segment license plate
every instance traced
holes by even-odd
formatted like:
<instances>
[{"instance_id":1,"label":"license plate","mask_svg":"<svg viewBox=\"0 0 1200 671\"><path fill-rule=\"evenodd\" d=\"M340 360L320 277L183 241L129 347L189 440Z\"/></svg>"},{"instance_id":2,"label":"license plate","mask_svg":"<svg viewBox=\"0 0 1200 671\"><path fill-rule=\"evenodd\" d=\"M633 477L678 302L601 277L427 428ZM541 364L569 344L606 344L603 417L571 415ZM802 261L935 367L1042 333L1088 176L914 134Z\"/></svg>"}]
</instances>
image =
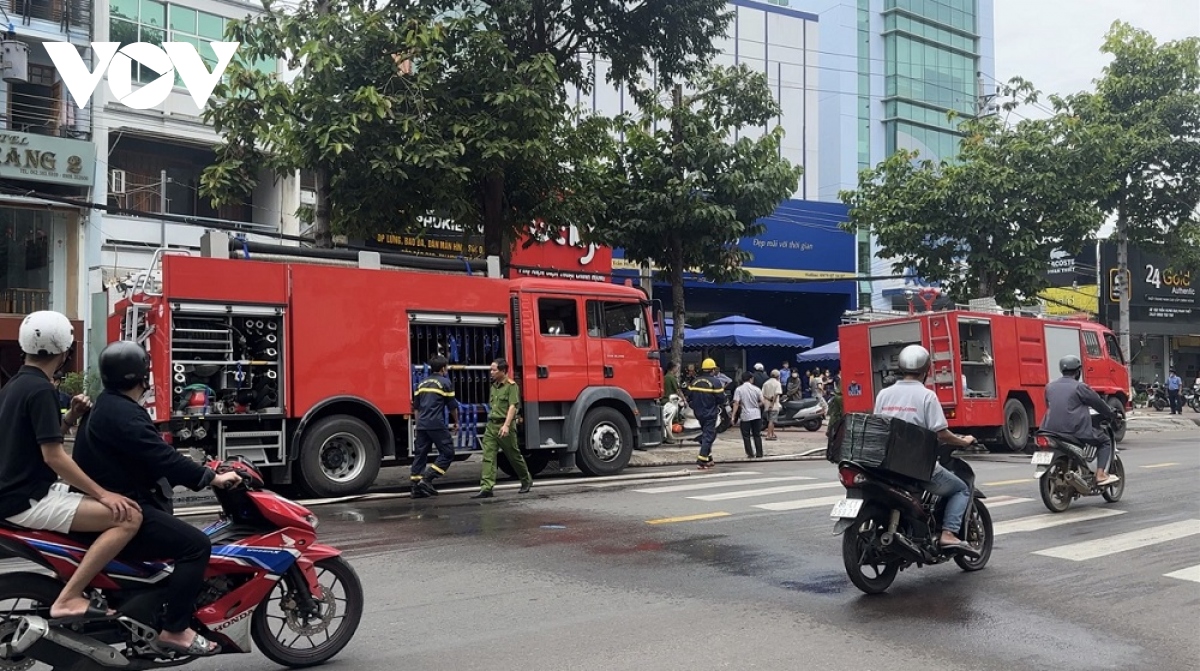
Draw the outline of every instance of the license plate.
<instances>
[{"instance_id":1,"label":"license plate","mask_svg":"<svg viewBox=\"0 0 1200 671\"><path fill-rule=\"evenodd\" d=\"M1049 465L1053 460L1054 456L1054 452L1050 451L1037 451L1032 455L1031 464L1036 465Z\"/></svg>"},{"instance_id":2,"label":"license plate","mask_svg":"<svg viewBox=\"0 0 1200 671\"><path fill-rule=\"evenodd\" d=\"M857 517L863 502L861 499L844 499L835 504L830 514L830 518L848 518L852 519Z\"/></svg>"}]
</instances>

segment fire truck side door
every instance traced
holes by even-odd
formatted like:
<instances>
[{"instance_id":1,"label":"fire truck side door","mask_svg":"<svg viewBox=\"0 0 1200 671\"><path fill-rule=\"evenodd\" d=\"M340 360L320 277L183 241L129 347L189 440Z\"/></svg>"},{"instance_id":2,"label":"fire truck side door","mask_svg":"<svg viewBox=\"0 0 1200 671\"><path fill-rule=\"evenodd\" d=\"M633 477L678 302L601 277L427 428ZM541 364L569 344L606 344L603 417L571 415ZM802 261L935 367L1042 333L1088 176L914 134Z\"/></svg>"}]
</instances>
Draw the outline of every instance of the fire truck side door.
<instances>
[{"instance_id":1,"label":"fire truck side door","mask_svg":"<svg viewBox=\"0 0 1200 671\"><path fill-rule=\"evenodd\" d=\"M527 398L534 398L542 402L564 401L569 402L576 400L589 382L589 356L583 330L582 302L579 297L567 295L542 295L534 294L529 297L536 301L536 355L531 359L527 356L524 362L527 378L532 374L532 378L537 380L537 390L526 390Z\"/></svg>"},{"instance_id":2,"label":"fire truck side door","mask_svg":"<svg viewBox=\"0 0 1200 671\"><path fill-rule=\"evenodd\" d=\"M588 299L587 305L589 346L591 369L590 377L592 386L614 386L625 390L636 399L654 398L660 393L655 367L646 365L650 353L652 338L646 318L646 307L639 301L604 299Z\"/></svg>"}]
</instances>

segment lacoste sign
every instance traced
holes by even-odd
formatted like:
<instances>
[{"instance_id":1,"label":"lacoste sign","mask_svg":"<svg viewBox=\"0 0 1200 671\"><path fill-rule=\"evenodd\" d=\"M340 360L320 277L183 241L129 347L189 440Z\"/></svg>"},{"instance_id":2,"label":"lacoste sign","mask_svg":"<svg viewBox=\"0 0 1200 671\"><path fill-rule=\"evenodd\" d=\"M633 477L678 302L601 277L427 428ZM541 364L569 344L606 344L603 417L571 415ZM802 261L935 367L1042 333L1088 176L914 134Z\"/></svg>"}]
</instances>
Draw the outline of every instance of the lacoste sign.
<instances>
[{"instance_id":1,"label":"lacoste sign","mask_svg":"<svg viewBox=\"0 0 1200 671\"><path fill-rule=\"evenodd\" d=\"M142 110L158 107L165 102L175 85L176 73L199 109L205 107L240 44L236 42L209 42L218 60L213 70L209 71L194 45L184 42L166 42L161 45L139 42L124 45L116 42L92 42L96 69L89 71L75 45L61 42L45 42L45 49L79 108L86 106L107 71L110 92L114 98L127 107ZM132 65L134 61L161 76L133 91Z\"/></svg>"}]
</instances>

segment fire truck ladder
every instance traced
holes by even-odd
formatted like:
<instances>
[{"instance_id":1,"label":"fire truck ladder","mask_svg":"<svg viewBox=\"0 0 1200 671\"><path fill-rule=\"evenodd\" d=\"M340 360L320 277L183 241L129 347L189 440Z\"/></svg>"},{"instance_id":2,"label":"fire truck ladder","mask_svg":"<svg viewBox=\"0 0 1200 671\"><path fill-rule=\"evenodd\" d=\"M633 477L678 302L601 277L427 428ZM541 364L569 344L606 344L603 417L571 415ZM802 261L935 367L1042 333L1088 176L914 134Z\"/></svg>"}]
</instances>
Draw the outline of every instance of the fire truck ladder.
<instances>
[{"instance_id":1,"label":"fire truck ladder","mask_svg":"<svg viewBox=\"0 0 1200 671\"><path fill-rule=\"evenodd\" d=\"M945 403L957 404L959 400L958 395L958 385L955 379L953 363L955 351L954 336L949 318L944 315L935 315L930 317L930 352L934 386L940 390L949 389L949 400L939 393L939 398Z\"/></svg>"}]
</instances>

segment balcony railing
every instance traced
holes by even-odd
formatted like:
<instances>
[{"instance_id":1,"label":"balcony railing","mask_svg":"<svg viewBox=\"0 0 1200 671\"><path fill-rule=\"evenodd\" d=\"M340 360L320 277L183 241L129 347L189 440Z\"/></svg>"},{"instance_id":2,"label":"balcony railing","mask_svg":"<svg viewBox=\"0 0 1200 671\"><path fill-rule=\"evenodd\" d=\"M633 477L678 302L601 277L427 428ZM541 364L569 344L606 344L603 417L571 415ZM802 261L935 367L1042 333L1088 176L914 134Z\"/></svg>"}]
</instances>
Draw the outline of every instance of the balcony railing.
<instances>
[{"instance_id":1,"label":"balcony railing","mask_svg":"<svg viewBox=\"0 0 1200 671\"><path fill-rule=\"evenodd\" d=\"M0 289L0 314L14 314L23 315L38 311L50 309L50 290L19 288Z\"/></svg>"},{"instance_id":2,"label":"balcony railing","mask_svg":"<svg viewBox=\"0 0 1200 671\"><path fill-rule=\"evenodd\" d=\"M68 27L75 28L90 29L92 18L92 0L3 0L10 16L15 20L17 16L21 17L21 25L29 25L32 18L56 23L65 31Z\"/></svg>"}]
</instances>

